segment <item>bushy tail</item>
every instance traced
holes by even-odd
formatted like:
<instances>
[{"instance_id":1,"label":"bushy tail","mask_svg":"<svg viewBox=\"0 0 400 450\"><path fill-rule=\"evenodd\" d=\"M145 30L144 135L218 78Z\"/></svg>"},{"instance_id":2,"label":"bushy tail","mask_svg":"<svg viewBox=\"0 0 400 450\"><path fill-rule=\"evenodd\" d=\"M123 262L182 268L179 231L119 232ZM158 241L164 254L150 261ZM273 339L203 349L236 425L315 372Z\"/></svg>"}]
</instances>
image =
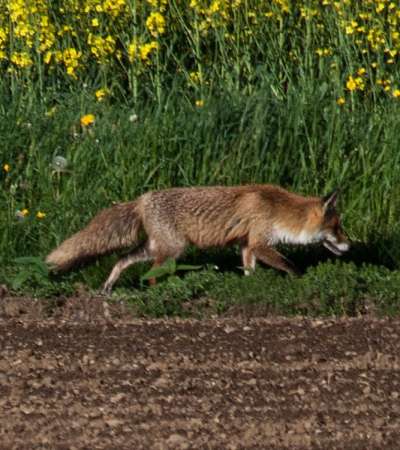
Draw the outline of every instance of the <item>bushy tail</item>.
<instances>
[{"instance_id":1,"label":"bushy tail","mask_svg":"<svg viewBox=\"0 0 400 450\"><path fill-rule=\"evenodd\" d=\"M136 201L118 204L103 210L94 217L86 227L69 238L47 256L46 261L57 271L63 271L67 270L76 264L91 258L134 245L138 242L139 234L142 224Z\"/></svg>"}]
</instances>

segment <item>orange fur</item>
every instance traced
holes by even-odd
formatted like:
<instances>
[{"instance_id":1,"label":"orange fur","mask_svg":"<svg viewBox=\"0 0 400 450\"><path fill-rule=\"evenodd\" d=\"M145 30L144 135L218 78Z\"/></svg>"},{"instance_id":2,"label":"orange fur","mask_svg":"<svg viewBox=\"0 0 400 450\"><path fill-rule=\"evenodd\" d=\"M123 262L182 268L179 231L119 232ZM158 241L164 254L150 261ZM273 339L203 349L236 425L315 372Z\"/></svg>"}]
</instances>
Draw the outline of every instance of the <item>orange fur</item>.
<instances>
[{"instance_id":1,"label":"orange fur","mask_svg":"<svg viewBox=\"0 0 400 450\"><path fill-rule=\"evenodd\" d=\"M239 244L242 249L243 266L247 269L254 269L256 259L288 273L297 273L297 268L273 248L278 243L303 244L322 241L333 253L341 253L347 250L349 245L341 227L339 217L335 209L336 193L326 197L306 197L289 192L278 186L270 185L250 185L249 186L176 188L149 192L131 202L123 203L101 211L86 227L65 241L47 256L47 262L57 270L66 270L78 262L123 248L135 247L132 251L116 264L104 286L104 291L109 292L122 271L136 262L150 260L157 266L169 258L178 258L190 243L201 248Z\"/></svg>"}]
</instances>

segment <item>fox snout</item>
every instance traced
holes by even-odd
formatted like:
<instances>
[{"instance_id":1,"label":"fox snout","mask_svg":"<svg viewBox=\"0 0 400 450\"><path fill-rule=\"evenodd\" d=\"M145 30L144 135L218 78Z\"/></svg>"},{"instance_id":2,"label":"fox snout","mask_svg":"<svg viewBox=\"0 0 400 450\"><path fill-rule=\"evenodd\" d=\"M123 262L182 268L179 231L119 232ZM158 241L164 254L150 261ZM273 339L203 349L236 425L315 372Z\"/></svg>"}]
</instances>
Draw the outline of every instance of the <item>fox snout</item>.
<instances>
[{"instance_id":1,"label":"fox snout","mask_svg":"<svg viewBox=\"0 0 400 450\"><path fill-rule=\"evenodd\" d=\"M338 190L336 190L329 194L322 199L322 206L324 214L324 224L322 228L322 243L326 248L336 255L340 256L350 248L350 242L345 233L342 227L340 217L336 210L336 206L338 194Z\"/></svg>"},{"instance_id":2,"label":"fox snout","mask_svg":"<svg viewBox=\"0 0 400 450\"><path fill-rule=\"evenodd\" d=\"M339 256L348 251L350 247L350 243L349 241L344 234L341 236L337 236L333 234L330 233L325 236L325 238L323 241L323 245L329 250L336 255Z\"/></svg>"}]
</instances>

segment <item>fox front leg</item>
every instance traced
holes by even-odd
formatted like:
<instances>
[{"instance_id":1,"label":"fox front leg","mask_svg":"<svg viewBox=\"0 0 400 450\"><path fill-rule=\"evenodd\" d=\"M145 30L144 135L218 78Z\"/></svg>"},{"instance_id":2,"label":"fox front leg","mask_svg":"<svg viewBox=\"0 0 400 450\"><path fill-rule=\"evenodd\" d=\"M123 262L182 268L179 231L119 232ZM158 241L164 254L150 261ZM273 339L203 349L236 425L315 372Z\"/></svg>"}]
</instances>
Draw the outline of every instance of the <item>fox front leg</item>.
<instances>
[{"instance_id":1,"label":"fox front leg","mask_svg":"<svg viewBox=\"0 0 400 450\"><path fill-rule=\"evenodd\" d=\"M256 266L256 257L254 253L248 246L245 246L241 248L242 254L242 262L245 276L251 275L249 274L254 271Z\"/></svg>"}]
</instances>

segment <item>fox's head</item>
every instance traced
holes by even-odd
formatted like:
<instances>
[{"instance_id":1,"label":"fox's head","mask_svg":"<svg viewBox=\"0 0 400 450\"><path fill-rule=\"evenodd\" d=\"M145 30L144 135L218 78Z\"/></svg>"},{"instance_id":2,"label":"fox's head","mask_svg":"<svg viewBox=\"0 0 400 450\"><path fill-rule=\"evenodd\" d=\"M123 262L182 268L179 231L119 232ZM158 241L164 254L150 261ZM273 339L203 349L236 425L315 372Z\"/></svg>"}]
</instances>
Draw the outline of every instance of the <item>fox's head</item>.
<instances>
[{"instance_id":1,"label":"fox's head","mask_svg":"<svg viewBox=\"0 0 400 450\"><path fill-rule=\"evenodd\" d=\"M323 218L320 232L321 234L321 240L324 246L336 255L341 255L350 248L350 243L341 225L340 217L336 209L338 192L337 190L321 198L322 206Z\"/></svg>"}]
</instances>

